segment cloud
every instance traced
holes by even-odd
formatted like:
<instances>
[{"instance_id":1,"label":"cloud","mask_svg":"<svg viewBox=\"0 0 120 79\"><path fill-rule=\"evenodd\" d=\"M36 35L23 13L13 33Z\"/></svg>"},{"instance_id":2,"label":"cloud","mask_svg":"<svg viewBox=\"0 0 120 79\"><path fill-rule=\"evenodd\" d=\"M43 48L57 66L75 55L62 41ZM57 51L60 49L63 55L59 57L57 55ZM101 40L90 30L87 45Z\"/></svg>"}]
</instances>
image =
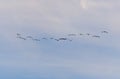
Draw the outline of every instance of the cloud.
<instances>
[{"instance_id":1,"label":"cloud","mask_svg":"<svg viewBox=\"0 0 120 79\"><path fill-rule=\"evenodd\" d=\"M80 4L83 9L84 9L88 8L87 1L85 0L80 0Z\"/></svg>"},{"instance_id":2,"label":"cloud","mask_svg":"<svg viewBox=\"0 0 120 79\"><path fill-rule=\"evenodd\" d=\"M117 9L117 5L115 5L115 2L101 1L95 0L91 0L71 1L58 1L52 0L48 2L42 0L38 1L34 0L36 1L30 0L31 1L25 0L27 1L13 1L9 3L6 1L1 1L1 6L2 8L0 9L2 13L1 12L2 18L0 19L3 19L1 23L2 26L5 26L12 28L16 28L17 30L30 29L38 30L38 29L43 31L43 30L47 32L53 32L57 33L57 32L61 33L66 32L79 32L80 29L88 30L92 31L94 29L86 29L89 28L102 28L107 25L111 25L111 26L107 28L111 29L115 29L114 28L113 26L117 23L112 23L115 22L111 19L115 19L115 18L112 12L111 14L110 11L111 9L112 11L115 6ZM80 8L80 4L81 5L87 8L89 8L85 11ZM9 21L7 24L7 26L5 23L5 21ZM98 24L99 26L96 27L96 24ZM104 26L100 26L101 25L99 24L103 25ZM117 13L116 17L118 15ZM100 19L95 19L98 18Z\"/></svg>"}]
</instances>

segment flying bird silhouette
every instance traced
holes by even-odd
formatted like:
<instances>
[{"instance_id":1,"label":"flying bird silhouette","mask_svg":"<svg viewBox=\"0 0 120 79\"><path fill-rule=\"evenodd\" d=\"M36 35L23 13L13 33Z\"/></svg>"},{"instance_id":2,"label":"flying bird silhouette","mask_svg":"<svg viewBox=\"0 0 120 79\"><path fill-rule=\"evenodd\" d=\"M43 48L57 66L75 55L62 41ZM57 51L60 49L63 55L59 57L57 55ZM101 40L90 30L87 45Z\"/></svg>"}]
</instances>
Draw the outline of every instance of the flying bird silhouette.
<instances>
[{"instance_id":1,"label":"flying bird silhouette","mask_svg":"<svg viewBox=\"0 0 120 79\"><path fill-rule=\"evenodd\" d=\"M26 38L22 37L16 37L23 40L26 40Z\"/></svg>"},{"instance_id":2,"label":"flying bird silhouette","mask_svg":"<svg viewBox=\"0 0 120 79\"><path fill-rule=\"evenodd\" d=\"M96 35L91 36L93 37L100 38L100 36Z\"/></svg>"},{"instance_id":3,"label":"flying bird silhouette","mask_svg":"<svg viewBox=\"0 0 120 79\"><path fill-rule=\"evenodd\" d=\"M55 39L51 37L50 39Z\"/></svg>"},{"instance_id":4,"label":"flying bird silhouette","mask_svg":"<svg viewBox=\"0 0 120 79\"><path fill-rule=\"evenodd\" d=\"M76 34L68 34L68 36L76 36Z\"/></svg>"},{"instance_id":5,"label":"flying bird silhouette","mask_svg":"<svg viewBox=\"0 0 120 79\"><path fill-rule=\"evenodd\" d=\"M33 41L41 41L38 39L33 39Z\"/></svg>"},{"instance_id":6,"label":"flying bird silhouette","mask_svg":"<svg viewBox=\"0 0 120 79\"><path fill-rule=\"evenodd\" d=\"M32 39L34 37L30 36L25 37L27 38L31 38Z\"/></svg>"},{"instance_id":7,"label":"flying bird silhouette","mask_svg":"<svg viewBox=\"0 0 120 79\"><path fill-rule=\"evenodd\" d=\"M86 35L90 36L91 34L90 33L86 33Z\"/></svg>"},{"instance_id":8,"label":"flying bird silhouette","mask_svg":"<svg viewBox=\"0 0 120 79\"><path fill-rule=\"evenodd\" d=\"M59 41L59 39L54 39L55 41Z\"/></svg>"},{"instance_id":9,"label":"flying bird silhouette","mask_svg":"<svg viewBox=\"0 0 120 79\"><path fill-rule=\"evenodd\" d=\"M80 35L83 35L81 32Z\"/></svg>"},{"instance_id":10,"label":"flying bird silhouette","mask_svg":"<svg viewBox=\"0 0 120 79\"><path fill-rule=\"evenodd\" d=\"M59 38L59 40L67 40L67 38Z\"/></svg>"},{"instance_id":11,"label":"flying bird silhouette","mask_svg":"<svg viewBox=\"0 0 120 79\"><path fill-rule=\"evenodd\" d=\"M100 33L108 33L108 31L103 31Z\"/></svg>"},{"instance_id":12,"label":"flying bird silhouette","mask_svg":"<svg viewBox=\"0 0 120 79\"><path fill-rule=\"evenodd\" d=\"M42 39L46 40L48 39L44 37Z\"/></svg>"},{"instance_id":13,"label":"flying bird silhouette","mask_svg":"<svg viewBox=\"0 0 120 79\"><path fill-rule=\"evenodd\" d=\"M22 34L17 33L17 36L20 36Z\"/></svg>"}]
</instances>

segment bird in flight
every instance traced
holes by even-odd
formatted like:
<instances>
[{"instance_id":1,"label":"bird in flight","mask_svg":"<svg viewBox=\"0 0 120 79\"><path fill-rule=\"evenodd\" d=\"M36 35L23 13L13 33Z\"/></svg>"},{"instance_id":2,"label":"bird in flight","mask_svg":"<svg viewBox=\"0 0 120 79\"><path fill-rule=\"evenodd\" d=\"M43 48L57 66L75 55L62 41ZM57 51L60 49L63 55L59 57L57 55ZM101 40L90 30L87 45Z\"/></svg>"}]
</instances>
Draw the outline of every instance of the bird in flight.
<instances>
[{"instance_id":1,"label":"bird in flight","mask_svg":"<svg viewBox=\"0 0 120 79\"><path fill-rule=\"evenodd\" d=\"M41 41L38 39L33 39L33 41Z\"/></svg>"},{"instance_id":2,"label":"bird in flight","mask_svg":"<svg viewBox=\"0 0 120 79\"><path fill-rule=\"evenodd\" d=\"M28 40L26 38L22 37L16 37L23 40Z\"/></svg>"},{"instance_id":3,"label":"bird in flight","mask_svg":"<svg viewBox=\"0 0 120 79\"><path fill-rule=\"evenodd\" d=\"M59 38L59 40L67 40L67 38Z\"/></svg>"},{"instance_id":4,"label":"bird in flight","mask_svg":"<svg viewBox=\"0 0 120 79\"><path fill-rule=\"evenodd\" d=\"M54 39L55 41L59 41L59 39Z\"/></svg>"},{"instance_id":5,"label":"bird in flight","mask_svg":"<svg viewBox=\"0 0 120 79\"><path fill-rule=\"evenodd\" d=\"M46 40L48 39L44 37L42 39Z\"/></svg>"},{"instance_id":6,"label":"bird in flight","mask_svg":"<svg viewBox=\"0 0 120 79\"><path fill-rule=\"evenodd\" d=\"M17 36L20 36L22 34L17 33Z\"/></svg>"},{"instance_id":7,"label":"bird in flight","mask_svg":"<svg viewBox=\"0 0 120 79\"><path fill-rule=\"evenodd\" d=\"M73 40L66 38L65 38L59 38L59 40L61 40L66 41L64 40L68 41L66 40L71 41Z\"/></svg>"},{"instance_id":8,"label":"bird in flight","mask_svg":"<svg viewBox=\"0 0 120 79\"><path fill-rule=\"evenodd\" d=\"M100 33L108 33L108 31L103 31Z\"/></svg>"},{"instance_id":9,"label":"bird in flight","mask_svg":"<svg viewBox=\"0 0 120 79\"><path fill-rule=\"evenodd\" d=\"M25 37L28 38L32 39L34 37L30 36Z\"/></svg>"},{"instance_id":10,"label":"bird in flight","mask_svg":"<svg viewBox=\"0 0 120 79\"><path fill-rule=\"evenodd\" d=\"M86 33L86 35L90 36L91 34L90 33Z\"/></svg>"},{"instance_id":11,"label":"bird in flight","mask_svg":"<svg viewBox=\"0 0 120 79\"><path fill-rule=\"evenodd\" d=\"M76 36L76 34L68 34L68 36Z\"/></svg>"},{"instance_id":12,"label":"bird in flight","mask_svg":"<svg viewBox=\"0 0 120 79\"><path fill-rule=\"evenodd\" d=\"M50 39L55 39L51 37Z\"/></svg>"},{"instance_id":13,"label":"bird in flight","mask_svg":"<svg viewBox=\"0 0 120 79\"><path fill-rule=\"evenodd\" d=\"M26 40L26 38L22 37L21 34L17 33L17 38L21 39Z\"/></svg>"},{"instance_id":14,"label":"bird in flight","mask_svg":"<svg viewBox=\"0 0 120 79\"><path fill-rule=\"evenodd\" d=\"M100 38L100 36L96 35L91 36L93 37Z\"/></svg>"},{"instance_id":15,"label":"bird in flight","mask_svg":"<svg viewBox=\"0 0 120 79\"><path fill-rule=\"evenodd\" d=\"M81 32L79 35L83 35Z\"/></svg>"}]
</instances>

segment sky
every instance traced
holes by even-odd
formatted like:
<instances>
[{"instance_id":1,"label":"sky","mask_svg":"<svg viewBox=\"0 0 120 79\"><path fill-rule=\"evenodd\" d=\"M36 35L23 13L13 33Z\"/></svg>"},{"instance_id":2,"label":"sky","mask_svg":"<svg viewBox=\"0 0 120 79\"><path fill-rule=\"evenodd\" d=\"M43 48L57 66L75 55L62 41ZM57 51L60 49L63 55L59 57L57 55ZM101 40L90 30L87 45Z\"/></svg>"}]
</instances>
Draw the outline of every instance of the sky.
<instances>
[{"instance_id":1,"label":"sky","mask_svg":"<svg viewBox=\"0 0 120 79\"><path fill-rule=\"evenodd\" d=\"M120 58L120 46L119 42L120 38L120 10L119 12L120 4L120 0L0 0L0 28L1 26L0 33L0 79L57 79L120 79L120 62L119 64ZM25 40L17 38L17 33L20 33L23 37L30 36L34 37L39 39L44 37L48 38L53 37L55 38L66 37L73 40L71 41L59 41L59 42L51 40L43 40L39 41ZM93 35L99 35L100 38L83 35L83 36L77 35L82 32L84 34L89 33ZM67 34L77 34L75 37L68 37ZM105 30L109 33L102 33L100 32Z\"/></svg>"}]
</instances>

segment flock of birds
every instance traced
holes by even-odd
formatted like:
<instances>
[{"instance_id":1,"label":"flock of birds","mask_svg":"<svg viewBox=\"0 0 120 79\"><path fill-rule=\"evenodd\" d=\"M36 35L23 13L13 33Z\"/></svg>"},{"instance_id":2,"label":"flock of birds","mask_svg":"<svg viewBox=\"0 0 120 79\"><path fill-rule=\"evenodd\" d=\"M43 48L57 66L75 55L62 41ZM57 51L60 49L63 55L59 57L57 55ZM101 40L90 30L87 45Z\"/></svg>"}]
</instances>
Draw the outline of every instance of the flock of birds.
<instances>
[{"instance_id":1,"label":"flock of birds","mask_svg":"<svg viewBox=\"0 0 120 79\"><path fill-rule=\"evenodd\" d=\"M49 38L45 37L39 39L35 38L32 36L28 36L24 37L19 33L15 34L17 35L17 38L24 40L29 40L38 41L45 40L49 40L62 41L72 41L72 40L68 38L69 37L73 37L74 35L74 37L78 35L83 36L85 35L90 36L94 38L100 38L102 36L97 35L93 35L89 33L83 34L84 33L74 34L70 34L66 35L69 36L66 38L66 37L62 37L58 38L50 37ZM106 34L110 33L107 31L101 31L101 33Z\"/></svg>"}]
</instances>

